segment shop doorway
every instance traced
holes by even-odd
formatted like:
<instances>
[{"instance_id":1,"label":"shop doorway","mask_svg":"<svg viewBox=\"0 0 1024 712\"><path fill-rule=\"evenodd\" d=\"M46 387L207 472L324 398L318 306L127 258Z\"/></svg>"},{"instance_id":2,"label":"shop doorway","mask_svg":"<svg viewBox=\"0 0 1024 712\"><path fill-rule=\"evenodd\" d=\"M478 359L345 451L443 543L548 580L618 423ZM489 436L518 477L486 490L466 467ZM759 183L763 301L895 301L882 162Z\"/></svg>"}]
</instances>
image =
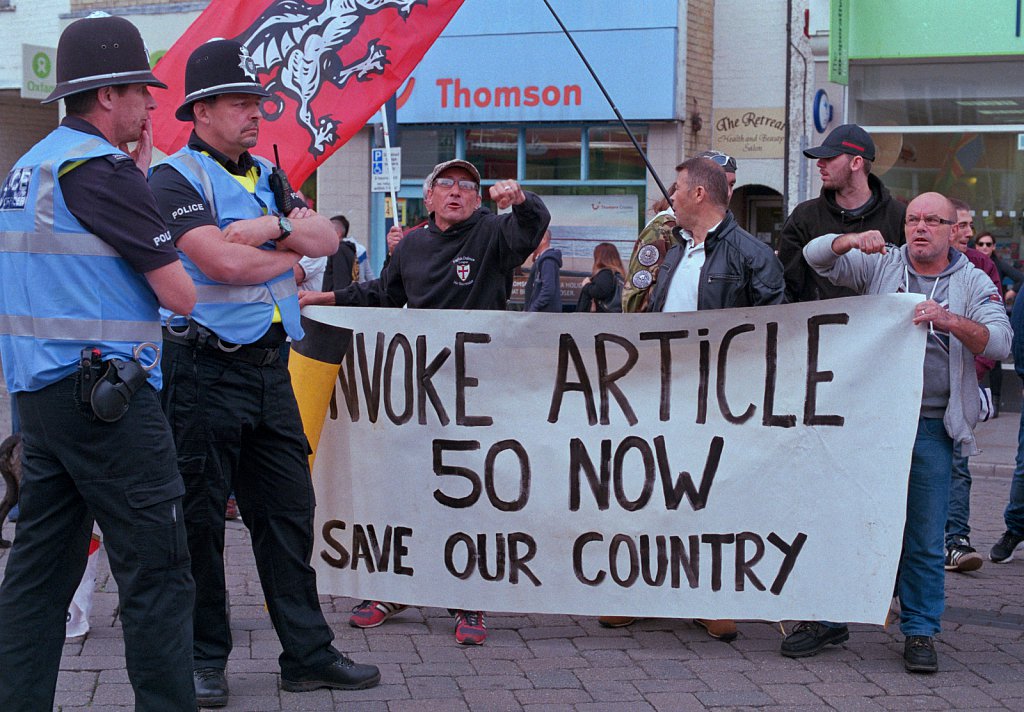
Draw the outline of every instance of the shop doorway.
<instances>
[{"instance_id":1,"label":"shop doorway","mask_svg":"<svg viewBox=\"0 0 1024 712\"><path fill-rule=\"evenodd\" d=\"M762 241L777 250L782 228L785 218L782 195L773 189L763 185L748 185L735 189L730 206L740 226Z\"/></svg>"}]
</instances>

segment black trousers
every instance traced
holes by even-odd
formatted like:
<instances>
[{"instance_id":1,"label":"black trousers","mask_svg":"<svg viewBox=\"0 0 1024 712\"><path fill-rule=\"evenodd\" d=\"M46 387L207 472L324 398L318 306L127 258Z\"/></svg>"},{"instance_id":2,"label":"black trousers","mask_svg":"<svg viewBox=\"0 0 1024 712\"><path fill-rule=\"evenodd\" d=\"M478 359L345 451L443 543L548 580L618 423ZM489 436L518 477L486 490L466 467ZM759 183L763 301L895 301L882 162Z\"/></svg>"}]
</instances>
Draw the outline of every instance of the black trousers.
<instances>
[{"instance_id":1,"label":"black trousers","mask_svg":"<svg viewBox=\"0 0 1024 712\"><path fill-rule=\"evenodd\" d=\"M191 670L192 631L189 616L194 594L183 514L184 488L177 467L171 434L155 391L144 385L134 396L127 414L114 424L103 423L84 413L74 400L75 380L72 376L39 391L15 394L24 440L23 478L16 535L0 590L0 711L51 711L65 635L66 612L85 569L93 519L99 522L118 589L129 679L134 687L136 710L166 711L195 710L195 701Z\"/></svg>"},{"instance_id":2,"label":"black trousers","mask_svg":"<svg viewBox=\"0 0 1024 712\"><path fill-rule=\"evenodd\" d=\"M249 529L261 584L270 616L283 648L280 660L282 674L292 677L330 663L340 655L331 645L334 636L320 609L315 576L312 566L314 495L308 465L308 447L286 366L279 360L268 366L255 366L207 350L165 341L163 360L164 377L163 404L174 434L180 467L185 483L185 519L197 593L193 619L194 667L224 668L232 646L228 615L224 562L225 508L228 494L234 491L245 526Z\"/></svg>"}]
</instances>

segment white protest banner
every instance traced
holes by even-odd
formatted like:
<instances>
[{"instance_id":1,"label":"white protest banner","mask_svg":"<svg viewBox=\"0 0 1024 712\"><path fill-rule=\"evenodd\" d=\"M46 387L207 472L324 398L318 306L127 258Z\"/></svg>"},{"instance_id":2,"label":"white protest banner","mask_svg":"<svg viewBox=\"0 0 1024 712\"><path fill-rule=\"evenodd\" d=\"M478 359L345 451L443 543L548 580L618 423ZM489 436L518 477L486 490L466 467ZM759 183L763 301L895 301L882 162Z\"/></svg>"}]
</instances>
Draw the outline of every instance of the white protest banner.
<instances>
[{"instance_id":1,"label":"white protest banner","mask_svg":"<svg viewBox=\"0 0 1024 712\"><path fill-rule=\"evenodd\" d=\"M305 309L308 341L350 329L355 333L341 368L330 366L335 400L321 430L313 475L317 497L314 561L322 592L419 605L498 611L746 619L818 619L882 623L888 610L901 546L909 465L920 405L926 330L910 325L918 295L880 295L775 307L672 314L549 314L317 307Z\"/></svg>"}]
</instances>

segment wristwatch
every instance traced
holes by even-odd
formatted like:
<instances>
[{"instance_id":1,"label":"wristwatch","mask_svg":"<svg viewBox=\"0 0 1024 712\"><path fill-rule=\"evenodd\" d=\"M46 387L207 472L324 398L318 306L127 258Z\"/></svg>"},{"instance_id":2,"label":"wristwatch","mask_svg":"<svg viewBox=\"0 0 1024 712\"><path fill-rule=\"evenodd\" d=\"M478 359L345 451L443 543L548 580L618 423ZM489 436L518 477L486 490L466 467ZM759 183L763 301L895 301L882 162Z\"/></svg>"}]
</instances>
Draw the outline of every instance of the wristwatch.
<instances>
[{"instance_id":1,"label":"wristwatch","mask_svg":"<svg viewBox=\"0 0 1024 712\"><path fill-rule=\"evenodd\" d=\"M288 218L284 216L278 216L278 226L280 230L280 235L277 237L272 239L273 242L278 242L285 239L291 235L293 227L292 224Z\"/></svg>"}]
</instances>

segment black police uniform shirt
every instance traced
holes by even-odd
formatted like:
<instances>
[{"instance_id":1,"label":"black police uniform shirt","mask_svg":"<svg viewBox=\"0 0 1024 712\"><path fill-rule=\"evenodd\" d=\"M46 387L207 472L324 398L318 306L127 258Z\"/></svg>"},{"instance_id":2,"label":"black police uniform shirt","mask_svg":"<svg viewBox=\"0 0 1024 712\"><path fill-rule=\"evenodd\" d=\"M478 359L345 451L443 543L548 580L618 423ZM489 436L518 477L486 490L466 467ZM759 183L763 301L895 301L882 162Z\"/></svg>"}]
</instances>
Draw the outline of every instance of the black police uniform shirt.
<instances>
[{"instance_id":1,"label":"black police uniform shirt","mask_svg":"<svg viewBox=\"0 0 1024 712\"><path fill-rule=\"evenodd\" d=\"M62 193L69 210L85 228L108 244L139 273L145 273L172 263L179 259L145 176L132 159L126 155L115 155L91 159L73 168L59 178ZM62 122L62 126L105 139L101 131L80 117L66 117Z\"/></svg>"},{"instance_id":2,"label":"black police uniform shirt","mask_svg":"<svg viewBox=\"0 0 1024 712\"><path fill-rule=\"evenodd\" d=\"M196 228L210 225L220 227L210 211L206 200L179 171L168 165L162 164L154 167L149 180L162 215L168 220L168 226L175 244L182 235ZM235 176L244 177L255 165L258 172L260 168L249 152L243 152L236 162L201 139L193 131L187 145L194 150L207 153L230 173Z\"/></svg>"}]
</instances>

